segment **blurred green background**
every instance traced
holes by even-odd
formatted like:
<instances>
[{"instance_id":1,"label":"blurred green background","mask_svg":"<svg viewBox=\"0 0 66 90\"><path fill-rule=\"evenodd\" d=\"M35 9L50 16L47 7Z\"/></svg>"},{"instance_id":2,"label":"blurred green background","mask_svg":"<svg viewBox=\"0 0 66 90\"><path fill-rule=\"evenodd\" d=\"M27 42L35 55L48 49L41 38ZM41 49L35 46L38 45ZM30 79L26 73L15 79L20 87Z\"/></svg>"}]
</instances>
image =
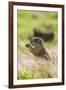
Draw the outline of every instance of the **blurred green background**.
<instances>
[{"instance_id":1,"label":"blurred green background","mask_svg":"<svg viewBox=\"0 0 66 90\"><path fill-rule=\"evenodd\" d=\"M44 28L45 29L46 27L46 32L51 31L53 31L55 35L54 40L52 42L48 42L44 43L47 48L49 48L53 46L53 45L57 45L58 39L57 40L58 34L58 13L57 12L43 11L44 12L38 11L30 11L22 10L18 10L17 13L17 20L18 34L18 48L19 50L23 50L22 45L22 43L20 43L25 41L26 43L30 41L30 38L31 40L34 36L33 37L34 31L32 30L36 27L40 28Z\"/></svg>"},{"instance_id":2,"label":"blurred green background","mask_svg":"<svg viewBox=\"0 0 66 90\"><path fill-rule=\"evenodd\" d=\"M51 32L51 30L54 34L55 35L53 40L51 41L44 42L45 47L48 48L54 48L54 46L57 46L58 42L58 13L56 12L44 11L42 12L38 11L40 12L36 11L30 11L22 10L18 10L17 13L17 24L18 32L17 30L18 40L18 63L21 59L22 64L24 61L22 60L24 60L22 55L24 54L26 57L26 52L30 51L24 46L31 41L30 40L34 37L34 28L38 28L39 29L43 32ZM55 73L53 75L53 72L55 72L54 67L55 68L57 68L57 64L54 62L56 61L55 59L53 63L53 60L52 63L45 63L47 62L41 63L43 61L41 60L39 64L36 65L40 65L38 66L40 67L29 70L28 67L25 69L23 68L26 66L22 66L20 73L18 69L18 77L16 78L21 79L31 79L46 78L51 78L55 77ZM50 70L47 70L50 68L52 68L53 70L51 73ZM19 56L19 54L21 51L21 56ZM43 67L47 67L47 69L46 71L46 68ZM17 66L20 67L20 66L21 65ZM36 62L38 62L37 60Z\"/></svg>"}]
</instances>

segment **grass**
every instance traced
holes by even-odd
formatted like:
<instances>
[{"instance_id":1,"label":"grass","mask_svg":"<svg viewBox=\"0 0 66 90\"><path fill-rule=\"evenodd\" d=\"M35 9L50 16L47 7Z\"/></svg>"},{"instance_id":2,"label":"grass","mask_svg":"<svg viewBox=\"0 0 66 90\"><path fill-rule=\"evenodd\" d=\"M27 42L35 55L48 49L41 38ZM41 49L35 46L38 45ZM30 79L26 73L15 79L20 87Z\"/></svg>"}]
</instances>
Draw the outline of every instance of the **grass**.
<instances>
[{"instance_id":1,"label":"grass","mask_svg":"<svg viewBox=\"0 0 66 90\"><path fill-rule=\"evenodd\" d=\"M53 73L47 72L49 71L43 68L39 68L31 69L32 70L28 69L28 66L27 68L23 67L22 68L22 72L19 72L18 75L18 80L22 80L20 79L24 80L29 79L36 79L49 78L53 78L54 77ZM21 76L20 77L20 75L21 75Z\"/></svg>"},{"instance_id":2,"label":"grass","mask_svg":"<svg viewBox=\"0 0 66 90\"><path fill-rule=\"evenodd\" d=\"M36 67L30 67L30 63L29 66L29 67L23 63L22 64L22 69L19 71L18 69L18 74L17 77L18 75L17 79L20 80L34 79L38 79L49 78L55 78L57 75L55 68L57 67L57 64L55 60L53 61L45 61L41 59L38 58L37 60L37 57L34 63L36 64ZM26 59L22 59L22 63L23 61L24 60ZM28 60L27 59L27 61L28 61Z\"/></svg>"}]
</instances>

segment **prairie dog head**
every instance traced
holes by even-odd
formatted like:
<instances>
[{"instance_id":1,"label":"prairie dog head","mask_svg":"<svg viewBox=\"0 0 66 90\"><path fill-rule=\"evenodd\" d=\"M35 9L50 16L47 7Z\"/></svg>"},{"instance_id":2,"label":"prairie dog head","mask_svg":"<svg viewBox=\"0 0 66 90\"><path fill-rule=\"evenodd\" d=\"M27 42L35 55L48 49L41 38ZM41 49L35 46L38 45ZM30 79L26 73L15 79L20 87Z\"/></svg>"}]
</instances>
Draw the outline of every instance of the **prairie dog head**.
<instances>
[{"instance_id":1,"label":"prairie dog head","mask_svg":"<svg viewBox=\"0 0 66 90\"><path fill-rule=\"evenodd\" d=\"M43 39L39 37L35 37L31 40L31 44L36 47L41 48L39 47L43 47Z\"/></svg>"}]
</instances>

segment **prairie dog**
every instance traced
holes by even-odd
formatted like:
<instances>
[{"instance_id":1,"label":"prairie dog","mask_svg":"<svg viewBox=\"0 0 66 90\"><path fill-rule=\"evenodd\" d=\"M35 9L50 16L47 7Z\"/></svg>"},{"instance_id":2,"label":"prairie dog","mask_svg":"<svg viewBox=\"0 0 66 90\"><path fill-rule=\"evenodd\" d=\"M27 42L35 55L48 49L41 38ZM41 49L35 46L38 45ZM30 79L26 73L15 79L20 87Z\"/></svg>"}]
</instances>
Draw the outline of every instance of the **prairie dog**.
<instances>
[{"instance_id":1,"label":"prairie dog","mask_svg":"<svg viewBox=\"0 0 66 90\"><path fill-rule=\"evenodd\" d=\"M28 50L35 55L42 57L43 57L48 60L49 58L50 60L50 57L43 44L43 39L39 37L34 37L30 42L29 44L26 44L26 47L30 49Z\"/></svg>"}]
</instances>

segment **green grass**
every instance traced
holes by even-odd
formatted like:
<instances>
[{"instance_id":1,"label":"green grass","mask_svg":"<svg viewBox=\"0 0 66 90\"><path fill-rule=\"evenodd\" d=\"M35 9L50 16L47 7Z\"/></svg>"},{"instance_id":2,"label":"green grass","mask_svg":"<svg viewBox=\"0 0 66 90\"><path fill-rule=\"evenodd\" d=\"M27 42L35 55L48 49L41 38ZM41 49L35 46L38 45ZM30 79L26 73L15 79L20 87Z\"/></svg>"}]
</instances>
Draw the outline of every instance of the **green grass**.
<instances>
[{"instance_id":1,"label":"green grass","mask_svg":"<svg viewBox=\"0 0 66 90\"><path fill-rule=\"evenodd\" d=\"M20 79L24 80L29 79L36 79L49 78L53 78L54 77L53 73L47 72L49 71L43 68L39 68L31 69L31 70L27 68L29 67L26 68L22 67L22 72L18 72L18 80L22 80Z\"/></svg>"},{"instance_id":2,"label":"green grass","mask_svg":"<svg viewBox=\"0 0 66 90\"><path fill-rule=\"evenodd\" d=\"M53 63L53 60L51 63L47 62L43 62L42 60L42 62L36 61L36 63L38 66L39 67L32 68L28 68L28 67L23 65L22 68L22 69L20 72L19 71L17 76L19 77L16 79L21 80L34 79L39 79L48 78L52 78L56 77L56 71L55 73L54 68L58 65L55 63ZM53 69L53 70L52 71L52 69Z\"/></svg>"}]
</instances>

